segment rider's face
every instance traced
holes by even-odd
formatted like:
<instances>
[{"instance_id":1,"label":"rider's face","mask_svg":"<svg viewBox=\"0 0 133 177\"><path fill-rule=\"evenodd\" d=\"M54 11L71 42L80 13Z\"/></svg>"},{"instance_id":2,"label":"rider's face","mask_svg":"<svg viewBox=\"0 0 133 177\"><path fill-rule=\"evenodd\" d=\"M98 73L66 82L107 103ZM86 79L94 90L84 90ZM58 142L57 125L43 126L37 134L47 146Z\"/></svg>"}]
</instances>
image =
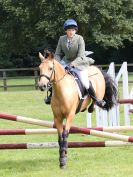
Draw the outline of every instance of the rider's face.
<instances>
[{"instance_id":1,"label":"rider's face","mask_svg":"<svg viewBox=\"0 0 133 177\"><path fill-rule=\"evenodd\" d=\"M67 28L66 33L68 37L69 38L73 38L74 34L75 36L76 30L74 29L68 29Z\"/></svg>"}]
</instances>

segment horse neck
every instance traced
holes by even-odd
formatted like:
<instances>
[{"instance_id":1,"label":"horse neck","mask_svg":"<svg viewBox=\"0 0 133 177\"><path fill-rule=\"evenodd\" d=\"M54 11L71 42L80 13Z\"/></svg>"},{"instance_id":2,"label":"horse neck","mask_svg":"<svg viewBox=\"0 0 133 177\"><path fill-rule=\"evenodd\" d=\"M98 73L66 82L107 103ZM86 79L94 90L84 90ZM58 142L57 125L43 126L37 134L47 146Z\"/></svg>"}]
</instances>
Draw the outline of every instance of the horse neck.
<instances>
[{"instance_id":1,"label":"horse neck","mask_svg":"<svg viewBox=\"0 0 133 177\"><path fill-rule=\"evenodd\" d=\"M60 93L60 97L63 93L66 77L66 73L67 74L64 68L60 63L55 60L54 62L55 66L55 69L54 80L53 80L55 84L53 85L53 89L55 93L58 93L55 95L59 95Z\"/></svg>"},{"instance_id":2,"label":"horse neck","mask_svg":"<svg viewBox=\"0 0 133 177\"><path fill-rule=\"evenodd\" d=\"M58 82L66 73L65 69L64 68L60 63L55 60L54 62L55 66L55 73L54 82Z\"/></svg>"}]
</instances>

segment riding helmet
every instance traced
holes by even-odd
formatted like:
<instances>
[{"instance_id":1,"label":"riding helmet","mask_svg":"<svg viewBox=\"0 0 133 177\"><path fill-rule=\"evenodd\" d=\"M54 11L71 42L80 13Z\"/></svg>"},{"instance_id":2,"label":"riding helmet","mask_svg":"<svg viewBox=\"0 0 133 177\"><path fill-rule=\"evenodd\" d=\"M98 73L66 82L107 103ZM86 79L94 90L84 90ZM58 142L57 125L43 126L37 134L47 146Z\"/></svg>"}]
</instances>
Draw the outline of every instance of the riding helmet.
<instances>
[{"instance_id":1,"label":"riding helmet","mask_svg":"<svg viewBox=\"0 0 133 177\"><path fill-rule=\"evenodd\" d=\"M73 29L78 30L78 26L76 21L73 19L70 19L66 20L63 26L64 30L71 29Z\"/></svg>"}]
</instances>

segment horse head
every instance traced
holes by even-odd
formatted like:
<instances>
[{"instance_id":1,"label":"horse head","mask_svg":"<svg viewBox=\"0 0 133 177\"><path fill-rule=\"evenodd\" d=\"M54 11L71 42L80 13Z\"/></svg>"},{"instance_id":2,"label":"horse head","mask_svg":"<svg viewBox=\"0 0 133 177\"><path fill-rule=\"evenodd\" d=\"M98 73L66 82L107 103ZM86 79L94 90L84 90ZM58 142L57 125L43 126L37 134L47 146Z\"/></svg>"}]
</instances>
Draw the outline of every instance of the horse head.
<instances>
[{"instance_id":1,"label":"horse head","mask_svg":"<svg viewBox=\"0 0 133 177\"><path fill-rule=\"evenodd\" d=\"M39 65L40 75L38 85L41 91L43 91L49 88L51 84L54 77L54 54L51 52L47 50L44 50L44 54L42 55L39 51L39 57L41 61L41 64Z\"/></svg>"}]
</instances>

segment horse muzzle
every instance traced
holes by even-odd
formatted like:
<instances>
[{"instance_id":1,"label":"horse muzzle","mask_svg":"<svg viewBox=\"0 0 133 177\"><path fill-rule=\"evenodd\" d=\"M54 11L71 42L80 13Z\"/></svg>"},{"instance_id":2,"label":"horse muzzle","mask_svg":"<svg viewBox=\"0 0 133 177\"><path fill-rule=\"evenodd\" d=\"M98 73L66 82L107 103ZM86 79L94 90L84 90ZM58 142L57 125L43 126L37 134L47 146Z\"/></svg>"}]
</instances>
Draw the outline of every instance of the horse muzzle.
<instances>
[{"instance_id":1,"label":"horse muzzle","mask_svg":"<svg viewBox=\"0 0 133 177\"><path fill-rule=\"evenodd\" d=\"M38 84L39 89L42 91L48 90L47 89L47 85L43 84Z\"/></svg>"}]
</instances>

